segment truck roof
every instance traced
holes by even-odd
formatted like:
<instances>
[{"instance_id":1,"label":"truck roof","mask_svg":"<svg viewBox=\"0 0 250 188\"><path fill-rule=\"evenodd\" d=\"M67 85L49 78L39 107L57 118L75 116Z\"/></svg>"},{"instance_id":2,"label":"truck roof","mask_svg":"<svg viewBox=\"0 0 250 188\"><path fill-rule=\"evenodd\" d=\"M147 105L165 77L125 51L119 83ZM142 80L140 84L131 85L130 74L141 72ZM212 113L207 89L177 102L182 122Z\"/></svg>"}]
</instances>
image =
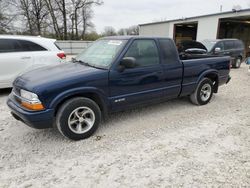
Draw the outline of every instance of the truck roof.
<instances>
[{"instance_id":1,"label":"truck roof","mask_svg":"<svg viewBox=\"0 0 250 188\"><path fill-rule=\"evenodd\" d=\"M207 39L203 41L215 42L226 41L233 41L238 40L240 39L232 38L229 38L225 39Z\"/></svg>"},{"instance_id":2,"label":"truck roof","mask_svg":"<svg viewBox=\"0 0 250 188\"><path fill-rule=\"evenodd\" d=\"M151 38L156 39L171 39L167 37L148 36L144 36L132 35L128 35L126 36L113 36L103 37L102 39L121 40L137 39L153 39Z\"/></svg>"}]
</instances>

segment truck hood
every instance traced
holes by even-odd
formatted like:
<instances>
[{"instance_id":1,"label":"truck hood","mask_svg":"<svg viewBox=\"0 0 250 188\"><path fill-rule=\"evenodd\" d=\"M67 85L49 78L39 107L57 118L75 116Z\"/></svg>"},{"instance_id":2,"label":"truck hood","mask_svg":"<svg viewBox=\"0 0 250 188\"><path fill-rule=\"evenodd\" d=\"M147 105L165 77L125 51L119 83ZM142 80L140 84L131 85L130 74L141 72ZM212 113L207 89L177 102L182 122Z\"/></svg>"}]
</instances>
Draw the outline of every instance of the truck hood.
<instances>
[{"instance_id":1,"label":"truck hood","mask_svg":"<svg viewBox=\"0 0 250 188\"><path fill-rule=\"evenodd\" d=\"M48 66L31 71L24 74L18 77L14 82L14 86L32 91L36 91L42 88L51 87L49 88L54 87L59 86L57 85L63 86L67 84L74 84L75 82L79 82L79 80L83 81L85 80L92 79L95 77L94 75L103 73L108 71L87 66L77 63L66 63L61 65L55 66Z\"/></svg>"}]
</instances>

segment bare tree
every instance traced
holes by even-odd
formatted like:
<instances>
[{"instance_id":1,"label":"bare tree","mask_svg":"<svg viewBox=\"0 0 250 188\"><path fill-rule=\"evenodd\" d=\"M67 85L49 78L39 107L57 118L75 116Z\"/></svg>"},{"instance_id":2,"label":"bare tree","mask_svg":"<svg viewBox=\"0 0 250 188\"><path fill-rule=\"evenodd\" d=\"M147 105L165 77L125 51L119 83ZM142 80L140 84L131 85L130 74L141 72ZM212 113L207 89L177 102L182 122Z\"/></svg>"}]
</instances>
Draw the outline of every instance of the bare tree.
<instances>
[{"instance_id":1,"label":"bare tree","mask_svg":"<svg viewBox=\"0 0 250 188\"><path fill-rule=\"evenodd\" d=\"M103 4L103 0L0 0L0 32L4 32L6 30L7 24L11 19L5 12L4 14L1 6L2 2L7 2L14 8L12 12L15 12L18 16L16 21L18 30L22 33L26 33L32 35L45 35L54 36L59 39L63 39L65 40L69 39L69 35L71 31L71 39L76 39L85 38L86 34L91 32L94 25L91 21L93 14L92 9L94 5L99 5ZM92 33L92 37L96 35ZM22 26L26 26L25 28Z\"/></svg>"},{"instance_id":2,"label":"bare tree","mask_svg":"<svg viewBox=\"0 0 250 188\"><path fill-rule=\"evenodd\" d=\"M108 26L104 28L104 32L101 34L104 36L112 36L117 35L117 34L114 28L110 26Z\"/></svg>"},{"instance_id":3,"label":"bare tree","mask_svg":"<svg viewBox=\"0 0 250 188\"><path fill-rule=\"evenodd\" d=\"M42 0L18 0L16 6L20 10L22 17L23 15L26 21L27 21L27 25L29 29L28 32L32 35L41 35L42 33L42 29L47 25L46 23L48 14L47 9L47 8L44 1Z\"/></svg>"},{"instance_id":4,"label":"bare tree","mask_svg":"<svg viewBox=\"0 0 250 188\"><path fill-rule=\"evenodd\" d=\"M79 26L82 22L84 26L83 26L85 30L84 33L86 33L86 31L88 24L90 18L92 18L90 12L91 14L91 7L94 5L99 5L103 4L103 1L99 0L71 0L73 9L72 11L72 15L74 16L72 20L72 28L76 29L75 30L75 38L79 38ZM82 12L82 18L81 20L80 16Z\"/></svg>"},{"instance_id":5,"label":"bare tree","mask_svg":"<svg viewBox=\"0 0 250 188\"><path fill-rule=\"evenodd\" d=\"M85 39L86 35L87 32L89 28L94 28L94 25L91 20L93 16L93 12L92 9L87 6L85 7L83 7L82 12L82 24L83 22L82 29L82 38Z\"/></svg>"},{"instance_id":6,"label":"bare tree","mask_svg":"<svg viewBox=\"0 0 250 188\"><path fill-rule=\"evenodd\" d=\"M139 35L139 26L135 25L137 26L132 26L128 28L124 28L120 29L117 33L120 35Z\"/></svg>"},{"instance_id":7,"label":"bare tree","mask_svg":"<svg viewBox=\"0 0 250 188\"><path fill-rule=\"evenodd\" d=\"M7 11L10 5L8 1L0 0L0 33L5 33L9 31L10 29L10 24L13 20L14 18L15 17L6 12L6 9Z\"/></svg>"},{"instance_id":8,"label":"bare tree","mask_svg":"<svg viewBox=\"0 0 250 188\"><path fill-rule=\"evenodd\" d=\"M60 30L60 29L57 17L57 12L59 8L57 6L57 2L56 4L55 0L44 0L46 4L47 8L48 11L51 18L52 23L53 27L54 30L57 38L59 39L63 39L63 36Z\"/></svg>"},{"instance_id":9,"label":"bare tree","mask_svg":"<svg viewBox=\"0 0 250 188\"><path fill-rule=\"evenodd\" d=\"M55 4L58 6L54 7L54 10L58 10L62 16L63 20L62 23L63 21L63 39L66 40L68 39L68 35L67 31L68 33L67 20L67 16L68 12L66 6L67 6L67 2L64 0L55 0ZM54 18L54 22L56 22L57 27L58 25L58 20L55 16ZM59 26L58 29L59 31Z\"/></svg>"},{"instance_id":10,"label":"bare tree","mask_svg":"<svg viewBox=\"0 0 250 188\"><path fill-rule=\"evenodd\" d=\"M46 10L45 4L43 0L31 0L32 4L32 10L31 12L32 16L32 20L34 27L35 25L35 29L37 33L37 34L41 35L41 31L43 27L47 24L43 23L48 19L46 19L48 15L47 8Z\"/></svg>"},{"instance_id":11,"label":"bare tree","mask_svg":"<svg viewBox=\"0 0 250 188\"><path fill-rule=\"evenodd\" d=\"M139 35L139 26L135 25L137 26L132 26L127 29L127 34L130 35Z\"/></svg>"}]
</instances>

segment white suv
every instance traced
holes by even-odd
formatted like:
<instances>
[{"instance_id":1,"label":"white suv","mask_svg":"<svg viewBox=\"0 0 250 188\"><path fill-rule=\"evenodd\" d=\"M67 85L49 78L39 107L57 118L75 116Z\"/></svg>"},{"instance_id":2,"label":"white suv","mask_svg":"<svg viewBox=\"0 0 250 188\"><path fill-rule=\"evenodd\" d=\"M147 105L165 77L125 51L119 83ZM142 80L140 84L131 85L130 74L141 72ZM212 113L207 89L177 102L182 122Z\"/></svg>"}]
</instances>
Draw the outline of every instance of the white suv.
<instances>
[{"instance_id":1,"label":"white suv","mask_svg":"<svg viewBox=\"0 0 250 188\"><path fill-rule=\"evenodd\" d=\"M51 39L39 37L24 36L4 35L0 35L0 88L4 88L11 87L14 79L19 75L25 72L41 67L45 66L54 65L65 62L66 56L64 52L55 44L56 40L55 39Z\"/></svg>"}]
</instances>

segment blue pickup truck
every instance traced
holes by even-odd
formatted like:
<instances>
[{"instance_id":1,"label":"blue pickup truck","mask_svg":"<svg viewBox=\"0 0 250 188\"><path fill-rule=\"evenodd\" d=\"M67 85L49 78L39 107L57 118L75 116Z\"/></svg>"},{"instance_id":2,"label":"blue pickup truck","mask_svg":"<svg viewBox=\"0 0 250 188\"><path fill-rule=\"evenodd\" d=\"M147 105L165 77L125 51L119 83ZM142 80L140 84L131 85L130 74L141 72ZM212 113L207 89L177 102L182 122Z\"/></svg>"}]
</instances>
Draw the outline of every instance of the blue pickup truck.
<instances>
[{"instance_id":1,"label":"blue pickup truck","mask_svg":"<svg viewBox=\"0 0 250 188\"><path fill-rule=\"evenodd\" d=\"M126 37L109 37L103 38L95 42L88 48L69 63L57 66L41 68L24 74L16 79L13 84L13 88L7 103L11 110L12 115L17 119L34 128L40 129L49 128L54 126L59 130L62 135L74 140L81 140L89 137L97 130L102 118L105 118L110 113L136 107L140 105L147 105L157 102L185 96L188 96L195 105L204 105L209 102L213 94L218 92L218 87L230 81L230 58L201 55L199 58L197 54L193 60L191 56L182 61L180 58L173 40L168 38L150 37L124 36Z\"/></svg>"}]
</instances>

